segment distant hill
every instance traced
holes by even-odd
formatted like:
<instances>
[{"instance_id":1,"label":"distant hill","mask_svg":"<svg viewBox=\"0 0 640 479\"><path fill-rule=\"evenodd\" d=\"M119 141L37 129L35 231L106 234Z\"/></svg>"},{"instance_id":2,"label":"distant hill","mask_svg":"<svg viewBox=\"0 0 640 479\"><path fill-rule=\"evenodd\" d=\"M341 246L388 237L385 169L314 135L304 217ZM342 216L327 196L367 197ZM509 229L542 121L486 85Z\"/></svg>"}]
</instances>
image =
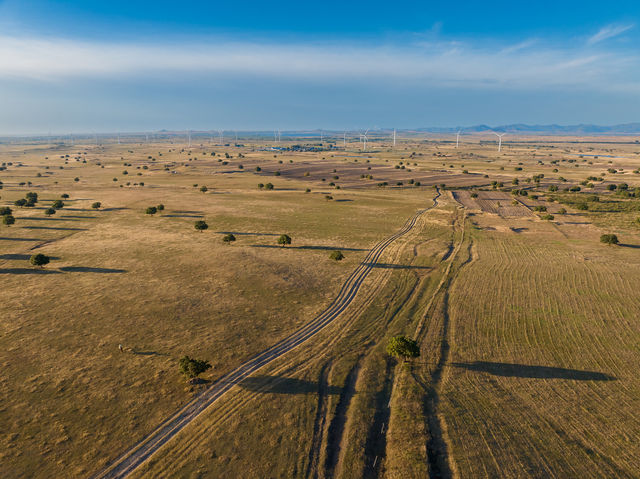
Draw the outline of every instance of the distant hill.
<instances>
[{"instance_id":1,"label":"distant hill","mask_svg":"<svg viewBox=\"0 0 640 479\"><path fill-rule=\"evenodd\" d=\"M577 135L628 134L640 134L640 122L631 123L606 126L589 124L567 125L556 125L558 124L544 125L510 124L493 127L484 124L467 127L453 128L426 128L418 129L417 131L437 133L454 133L458 131L465 133L478 133L494 131L499 132L531 134L552 134L564 135L573 134Z\"/></svg>"}]
</instances>

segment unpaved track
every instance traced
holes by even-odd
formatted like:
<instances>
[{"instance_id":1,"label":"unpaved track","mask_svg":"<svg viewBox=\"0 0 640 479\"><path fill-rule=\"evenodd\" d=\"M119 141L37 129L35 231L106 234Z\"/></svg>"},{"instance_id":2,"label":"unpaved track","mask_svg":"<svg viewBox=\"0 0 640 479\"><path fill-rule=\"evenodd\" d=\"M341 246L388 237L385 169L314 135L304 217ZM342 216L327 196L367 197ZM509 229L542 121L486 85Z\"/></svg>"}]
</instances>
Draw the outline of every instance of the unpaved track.
<instances>
[{"instance_id":1,"label":"unpaved track","mask_svg":"<svg viewBox=\"0 0 640 479\"><path fill-rule=\"evenodd\" d=\"M390 244L412 230L420 216L437 205L440 192L438 188L431 207L419 211L407 221L398 232L374 246L356 269L345 282L337 296L325 311L297 331L243 364L215 382L171 417L165 421L146 437L93 478L97 479L124 478L140 466L166 443L229 390L248 376L302 344L336 319L352 302L368 274L376 265L380 257Z\"/></svg>"}]
</instances>

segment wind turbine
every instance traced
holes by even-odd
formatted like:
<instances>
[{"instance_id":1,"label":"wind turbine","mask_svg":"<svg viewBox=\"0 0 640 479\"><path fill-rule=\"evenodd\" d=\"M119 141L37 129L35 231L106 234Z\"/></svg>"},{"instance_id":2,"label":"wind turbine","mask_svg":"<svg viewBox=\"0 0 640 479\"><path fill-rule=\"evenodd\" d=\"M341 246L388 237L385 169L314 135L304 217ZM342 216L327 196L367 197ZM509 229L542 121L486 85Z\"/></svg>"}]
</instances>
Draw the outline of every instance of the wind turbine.
<instances>
[{"instance_id":1,"label":"wind turbine","mask_svg":"<svg viewBox=\"0 0 640 479\"><path fill-rule=\"evenodd\" d=\"M459 144L459 140L461 131L460 130L457 132L456 141L456 149L458 148Z\"/></svg>"},{"instance_id":2,"label":"wind turbine","mask_svg":"<svg viewBox=\"0 0 640 479\"><path fill-rule=\"evenodd\" d=\"M346 148L346 129L343 134L343 146L345 150Z\"/></svg>"},{"instance_id":3,"label":"wind turbine","mask_svg":"<svg viewBox=\"0 0 640 479\"><path fill-rule=\"evenodd\" d=\"M120 135L118 131L117 136L117 142L119 146L121 144L120 139Z\"/></svg>"},{"instance_id":4,"label":"wind turbine","mask_svg":"<svg viewBox=\"0 0 640 479\"><path fill-rule=\"evenodd\" d=\"M393 145L395 148L396 144L396 130L394 127L393 134Z\"/></svg>"},{"instance_id":5,"label":"wind turbine","mask_svg":"<svg viewBox=\"0 0 640 479\"><path fill-rule=\"evenodd\" d=\"M224 130L220 129L218 131L220 139L220 142L222 146L224 143Z\"/></svg>"},{"instance_id":6,"label":"wind turbine","mask_svg":"<svg viewBox=\"0 0 640 479\"><path fill-rule=\"evenodd\" d=\"M190 149L191 145L191 132L192 131L188 130L188 146Z\"/></svg>"},{"instance_id":7,"label":"wind turbine","mask_svg":"<svg viewBox=\"0 0 640 479\"><path fill-rule=\"evenodd\" d=\"M370 129L367 129L362 136L363 144L363 150L366 150L367 142L367 134L369 130Z\"/></svg>"},{"instance_id":8,"label":"wind turbine","mask_svg":"<svg viewBox=\"0 0 640 479\"><path fill-rule=\"evenodd\" d=\"M502 137L506 134L505 133L499 134L495 132L492 132L499 138L499 142L498 151L499 153L501 150Z\"/></svg>"}]
</instances>

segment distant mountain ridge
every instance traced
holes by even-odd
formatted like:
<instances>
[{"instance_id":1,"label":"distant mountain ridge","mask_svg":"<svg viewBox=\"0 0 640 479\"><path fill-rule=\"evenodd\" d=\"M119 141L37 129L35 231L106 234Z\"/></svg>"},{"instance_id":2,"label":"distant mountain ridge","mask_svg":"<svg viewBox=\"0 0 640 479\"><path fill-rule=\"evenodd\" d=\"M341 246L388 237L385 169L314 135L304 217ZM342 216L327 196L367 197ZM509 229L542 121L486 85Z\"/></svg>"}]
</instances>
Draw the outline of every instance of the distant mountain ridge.
<instances>
[{"instance_id":1,"label":"distant mountain ridge","mask_svg":"<svg viewBox=\"0 0 640 479\"><path fill-rule=\"evenodd\" d=\"M640 122L630 123L606 126L590 124L566 125L559 125L555 124L545 125L512 124L493 127L484 124L467 127L451 128L422 128L415 131L437 133L453 133L460 131L463 133L478 133L496 131L496 132L517 133L548 134L640 134Z\"/></svg>"}]
</instances>

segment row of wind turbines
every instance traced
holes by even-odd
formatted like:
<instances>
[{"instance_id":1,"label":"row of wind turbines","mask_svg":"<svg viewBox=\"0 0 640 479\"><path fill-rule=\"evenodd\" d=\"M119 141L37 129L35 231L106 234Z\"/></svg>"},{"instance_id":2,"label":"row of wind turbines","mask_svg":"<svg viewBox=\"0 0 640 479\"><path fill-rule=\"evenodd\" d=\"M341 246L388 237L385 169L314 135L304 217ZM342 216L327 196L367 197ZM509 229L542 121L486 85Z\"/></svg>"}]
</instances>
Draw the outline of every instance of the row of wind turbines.
<instances>
[{"instance_id":1,"label":"row of wind turbines","mask_svg":"<svg viewBox=\"0 0 640 479\"><path fill-rule=\"evenodd\" d=\"M369 139L368 135L370 130L370 128L363 131L359 134L359 140L362 150L366 150ZM501 152L502 143L502 139L506 132L500 133L493 131L492 132L498 139L498 152ZM186 138L189 149L192 147L192 130L186 130ZM281 132L279 128L274 131L274 143L279 144L281 140ZM224 136L225 130L219 129L217 131L220 144L224 144ZM392 139L393 147L395 147L397 142L397 130L394 128L392 132ZM462 131L460 129L456 134L456 149L459 148ZM343 133L343 147L347 148L347 129ZM117 144L121 144L121 136L119 132L116 135ZM325 136L323 130L320 130L320 139L323 143ZM145 142L149 143L149 133L144 132ZM72 146L75 144L73 133L70 136ZM98 144L98 134L93 134L96 144ZM238 134L234 129L235 141L238 142ZM51 139L51 135L49 135L49 139Z\"/></svg>"}]
</instances>

